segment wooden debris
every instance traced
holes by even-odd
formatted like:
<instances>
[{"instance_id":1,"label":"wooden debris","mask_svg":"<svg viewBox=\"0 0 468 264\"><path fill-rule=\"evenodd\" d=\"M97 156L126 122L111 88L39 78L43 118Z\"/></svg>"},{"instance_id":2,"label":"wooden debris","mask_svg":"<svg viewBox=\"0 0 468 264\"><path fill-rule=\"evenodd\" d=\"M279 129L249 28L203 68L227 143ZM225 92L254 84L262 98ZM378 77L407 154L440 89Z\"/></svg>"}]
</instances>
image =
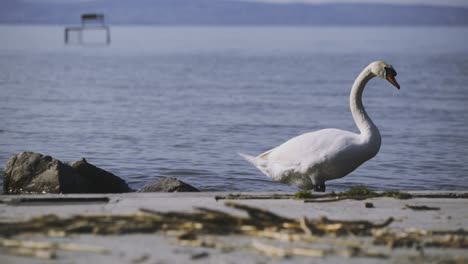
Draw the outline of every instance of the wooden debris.
<instances>
[{"instance_id":1,"label":"wooden debris","mask_svg":"<svg viewBox=\"0 0 468 264\"><path fill-rule=\"evenodd\" d=\"M371 198L384 197L392 197L397 198L396 192L392 192L391 194L388 192L381 193L377 193L371 190L364 186L356 186L344 192L338 193L333 192L326 196L318 197L306 197L309 198L314 198L312 199L305 199L304 202L309 203L313 202L315 203L330 202L334 202L338 201L351 199L352 200L363 200ZM322 199L327 198L329 199Z\"/></svg>"},{"instance_id":2,"label":"wooden debris","mask_svg":"<svg viewBox=\"0 0 468 264\"><path fill-rule=\"evenodd\" d=\"M229 207L235 208L247 212L251 219L254 220L261 221L265 221L277 223L284 223L291 222L292 220L288 218L282 217L269 211L241 204L234 203L230 202L226 202L225 205Z\"/></svg>"},{"instance_id":3,"label":"wooden debris","mask_svg":"<svg viewBox=\"0 0 468 264\"><path fill-rule=\"evenodd\" d=\"M307 248L292 248L290 249L291 255L293 255L309 257L323 257L332 252L323 249Z\"/></svg>"},{"instance_id":4,"label":"wooden debris","mask_svg":"<svg viewBox=\"0 0 468 264\"><path fill-rule=\"evenodd\" d=\"M221 200L249 200L262 199L260 200L269 199L293 199L295 195L287 194L272 194L258 195L244 194L238 193L240 194L217 195L216 194L215 198L216 201Z\"/></svg>"},{"instance_id":5,"label":"wooden debris","mask_svg":"<svg viewBox=\"0 0 468 264\"><path fill-rule=\"evenodd\" d=\"M334 197L336 198L331 198L325 199L321 198L315 199L306 199L302 201L305 203L323 203L334 202L351 199L356 200L364 200L372 197L356 197L352 198L344 197Z\"/></svg>"},{"instance_id":6,"label":"wooden debris","mask_svg":"<svg viewBox=\"0 0 468 264\"><path fill-rule=\"evenodd\" d=\"M397 191L393 191L375 192L371 190L364 186L355 186L347 191L339 193L331 193L323 195L315 195L306 193L302 193L296 196L296 198L302 198L307 203L313 203L334 202L344 200L364 200L372 198L376 198L387 197L398 199L426 198L461 198L468 199L468 193L460 193L426 194L412 194L404 192Z\"/></svg>"},{"instance_id":7,"label":"wooden debris","mask_svg":"<svg viewBox=\"0 0 468 264\"><path fill-rule=\"evenodd\" d=\"M380 234L376 234L374 237L374 245L386 245L391 248L408 247L416 247L420 248L425 247L453 248L468 248L468 239L466 238L466 234L454 234L442 235L442 236L437 234L444 233L440 231L436 232L431 232L423 230L417 231L409 231L396 233L388 232L384 232Z\"/></svg>"},{"instance_id":8,"label":"wooden debris","mask_svg":"<svg viewBox=\"0 0 468 264\"><path fill-rule=\"evenodd\" d=\"M74 204L81 205L87 203L108 203L111 198L103 196L104 197L34 197L30 198L28 197L14 198L7 201L7 204L16 206L25 205L54 205L52 206L63 204Z\"/></svg>"},{"instance_id":9,"label":"wooden debris","mask_svg":"<svg viewBox=\"0 0 468 264\"><path fill-rule=\"evenodd\" d=\"M383 258L389 258L386 254L375 251L368 251L364 250L359 247L350 247L343 249L328 248L328 249L311 248L297 247L283 247L275 246L260 242L261 241L254 240L252 243L252 247L258 251L266 255L273 257L277 257L284 258L293 256L316 257L324 257L328 255L337 255L345 257L360 257Z\"/></svg>"},{"instance_id":10,"label":"wooden debris","mask_svg":"<svg viewBox=\"0 0 468 264\"><path fill-rule=\"evenodd\" d=\"M312 235L313 233L312 229L313 228L309 227L307 219L305 217L301 217L299 222L300 224L300 226L306 235Z\"/></svg>"},{"instance_id":11,"label":"wooden debris","mask_svg":"<svg viewBox=\"0 0 468 264\"><path fill-rule=\"evenodd\" d=\"M440 210L440 208L438 207L431 207L424 205L412 205L406 204L405 207L416 211L429 211Z\"/></svg>"},{"instance_id":12,"label":"wooden debris","mask_svg":"<svg viewBox=\"0 0 468 264\"><path fill-rule=\"evenodd\" d=\"M412 194L412 198L439 198L460 199L468 199L468 193L435 193L433 194Z\"/></svg>"},{"instance_id":13,"label":"wooden debris","mask_svg":"<svg viewBox=\"0 0 468 264\"><path fill-rule=\"evenodd\" d=\"M333 202L351 199L352 200L365 200L371 198L375 198L386 197L398 199L427 198L461 198L468 199L468 193L464 193L422 194L414 194L393 190L381 192L375 192L364 186L356 186L344 192L338 193L330 192L332 193L316 193L309 191L300 191L294 194L263 194L259 195L243 194L241 193L237 194L219 195L215 196L215 200L247 200L270 199L296 199L303 200L307 203L316 203Z\"/></svg>"},{"instance_id":14,"label":"wooden debris","mask_svg":"<svg viewBox=\"0 0 468 264\"><path fill-rule=\"evenodd\" d=\"M245 194L241 193L237 194L219 195L215 196L215 201L222 200L266 200L287 199L296 199L321 198L334 197L338 195L334 192L330 193L315 193L308 191L299 191L298 193L292 194Z\"/></svg>"},{"instance_id":15,"label":"wooden debris","mask_svg":"<svg viewBox=\"0 0 468 264\"><path fill-rule=\"evenodd\" d=\"M283 258L288 257L290 256L290 252L283 248L270 245L254 240L252 243L252 247L262 253L271 257L276 257Z\"/></svg>"},{"instance_id":16,"label":"wooden debris","mask_svg":"<svg viewBox=\"0 0 468 264\"><path fill-rule=\"evenodd\" d=\"M194 212L160 212L148 209L140 209L142 213L122 215L78 215L67 218L60 218L54 215L46 215L23 222L5 223L0 223L0 235L5 237L23 233L38 233L47 234L51 233L76 234L97 234L104 235L134 233L148 233L162 231L184 231L196 234L241 234L254 235L265 231L283 234L305 234L310 233L314 235L370 235L373 228L382 228L390 224L394 219L387 219L383 224L376 224L366 221L346 221L332 220L325 217L317 219L294 219L283 217L268 211L245 205L228 202L226 205L246 212L249 217L243 217L200 207Z\"/></svg>"},{"instance_id":17,"label":"wooden debris","mask_svg":"<svg viewBox=\"0 0 468 264\"><path fill-rule=\"evenodd\" d=\"M31 241L8 239L0 239L0 246L5 247L14 248L18 248L36 250L58 250L73 251L93 253L102 254L106 254L110 252L106 249L101 247L79 244L63 243L57 243L38 241Z\"/></svg>"},{"instance_id":18,"label":"wooden debris","mask_svg":"<svg viewBox=\"0 0 468 264\"><path fill-rule=\"evenodd\" d=\"M208 257L209 255L209 253L207 252L201 252L199 253L198 253L191 255L191 260L196 260Z\"/></svg>"},{"instance_id":19,"label":"wooden debris","mask_svg":"<svg viewBox=\"0 0 468 264\"><path fill-rule=\"evenodd\" d=\"M453 230L436 230L430 231L431 234L436 235L455 235L464 236L468 236L468 231L460 228L461 229Z\"/></svg>"},{"instance_id":20,"label":"wooden debris","mask_svg":"<svg viewBox=\"0 0 468 264\"><path fill-rule=\"evenodd\" d=\"M257 242L251 246L267 255L280 257L297 256L311 256L318 257L328 255L335 255L352 257L357 256L383 258L387 256L378 252L372 252L365 248L370 244L364 243L355 237L373 237L372 245L386 245L391 248L400 247L413 247L466 248L468 243L466 237L468 232L461 230L432 231L428 230L410 230L399 232L391 232L387 228L393 221L392 217L382 222L360 221L349 221L330 219L326 217L316 218L292 218L281 216L270 211L238 203L226 202L225 206L242 211L247 214L239 215L197 206L193 212L164 212L143 208L137 213L125 214L76 215L71 217L63 218L53 215L45 215L22 222L0 222L0 236L4 238L26 233L47 235L52 234L63 236L74 234L117 235L135 233L153 233L158 232L175 237L180 245L187 246L222 249L216 241L207 237L214 236L223 237L227 235L241 235L261 239L272 239L279 243L300 244L302 247L280 247ZM106 253L105 249L83 245L1 239L0 246L6 247L13 250L18 254L28 254L34 256L54 256L55 250L63 250L102 253ZM315 244L327 245L331 248L323 249L309 248L301 245L308 244Z\"/></svg>"},{"instance_id":21,"label":"wooden debris","mask_svg":"<svg viewBox=\"0 0 468 264\"><path fill-rule=\"evenodd\" d=\"M58 243L38 241L15 240L13 239L0 239L0 247L4 247L8 249L6 252L10 254L19 256L36 258L41 259L54 259L57 257L56 250L72 251L102 254L106 254L110 251L101 247L80 244L62 243Z\"/></svg>"},{"instance_id":22,"label":"wooden debris","mask_svg":"<svg viewBox=\"0 0 468 264\"><path fill-rule=\"evenodd\" d=\"M8 249L7 253L18 256L25 257L29 257L41 259L55 259L56 255L55 251L38 249L24 248L13 248L9 250Z\"/></svg>"}]
</instances>

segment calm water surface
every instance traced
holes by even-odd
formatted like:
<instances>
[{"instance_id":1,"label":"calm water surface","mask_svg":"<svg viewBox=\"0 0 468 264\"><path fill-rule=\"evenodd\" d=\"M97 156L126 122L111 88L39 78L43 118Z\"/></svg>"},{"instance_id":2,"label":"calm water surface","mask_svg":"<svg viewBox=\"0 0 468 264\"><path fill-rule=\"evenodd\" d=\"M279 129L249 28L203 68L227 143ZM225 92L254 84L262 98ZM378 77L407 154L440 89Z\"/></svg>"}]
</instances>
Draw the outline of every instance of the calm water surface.
<instances>
[{"instance_id":1,"label":"calm water surface","mask_svg":"<svg viewBox=\"0 0 468 264\"><path fill-rule=\"evenodd\" d=\"M207 191L294 191L294 187L274 183L238 156L238 152L257 154L269 149L296 135L323 128L333 127L357 132L349 110L349 92L354 79L369 62L382 59L392 63L398 72L398 79L403 89L399 91L385 81L374 79L368 85L364 95L364 103L370 115L381 131L383 141L379 154L345 178L328 182L328 189L339 191L359 183L378 189L436 189L453 190L468 189L468 28L402 28L264 27L112 27L112 45L63 46L63 28L50 26L0 26L0 165L5 164L10 155L27 150L51 155L63 161L73 161L85 156L90 162L126 179L132 187L138 188L150 180L163 176L177 177Z\"/></svg>"}]
</instances>

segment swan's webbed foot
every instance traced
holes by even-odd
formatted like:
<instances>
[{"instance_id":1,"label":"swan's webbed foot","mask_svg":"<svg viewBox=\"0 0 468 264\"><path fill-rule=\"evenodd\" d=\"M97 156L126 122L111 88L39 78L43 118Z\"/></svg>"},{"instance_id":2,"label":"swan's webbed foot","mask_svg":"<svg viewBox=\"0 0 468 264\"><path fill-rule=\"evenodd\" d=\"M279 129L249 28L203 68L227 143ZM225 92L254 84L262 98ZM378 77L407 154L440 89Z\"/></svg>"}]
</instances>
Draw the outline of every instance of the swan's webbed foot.
<instances>
[{"instance_id":1,"label":"swan's webbed foot","mask_svg":"<svg viewBox=\"0 0 468 264\"><path fill-rule=\"evenodd\" d=\"M319 184L318 184L314 186L314 191L319 192L325 192L326 188L325 184L323 183Z\"/></svg>"}]
</instances>

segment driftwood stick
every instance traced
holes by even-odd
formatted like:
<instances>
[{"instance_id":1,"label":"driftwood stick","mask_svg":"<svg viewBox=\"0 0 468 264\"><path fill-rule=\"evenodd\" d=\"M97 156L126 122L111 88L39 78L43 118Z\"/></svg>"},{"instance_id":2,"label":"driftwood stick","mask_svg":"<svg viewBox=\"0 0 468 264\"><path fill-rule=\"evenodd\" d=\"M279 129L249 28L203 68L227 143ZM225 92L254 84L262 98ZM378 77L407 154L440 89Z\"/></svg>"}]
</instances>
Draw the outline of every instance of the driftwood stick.
<instances>
[{"instance_id":1,"label":"driftwood stick","mask_svg":"<svg viewBox=\"0 0 468 264\"><path fill-rule=\"evenodd\" d=\"M302 201L305 203L318 203L335 202L345 200L363 200L371 198L375 198L375 196L356 196L354 197L338 197L326 199L319 198L317 199L306 199Z\"/></svg>"},{"instance_id":2,"label":"driftwood stick","mask_svg":"<svg viewBox=\"0 0 468 264\"><path fill-rule=\"evenodd\" d=\"M0 239L0 246L14 248L18 249L18 248L22 249L39 250L60 250L71 251L88 252L92 253L105 254L110 251L104 248L95 246L78 244L64 243L58 243L39 241L31 241L8 239Z\"/></svg>"},{"instance_id":3,"label":"driftwood stick","mask_svg":"<svg viewBox=\"0 0 468 264\"><path fill-rule=\"evenodd\" d=\"M269 256L274 257L284 258L290 256L286 250L282 248L262 243L256 240L255 239L252 243L252 247L258 251L259 251L264 254Z\"/></svg>"},{"instance_id":4,"label":"driftwood stick","mask_svg":"<svg viewBox=\"0 0 468 264\"><path fill-rule=\"evenodd\" d=\"M256 240L252 241L252 247L257 250L266 255L274 257L278 257L282 258L291 256L296 255L296 256L315 257L323 257L332 252L333 251L325 249L305 248L284 248L277 246L270 245Z\"/></svg>"},{"instance_id":5,"label":"driftwood stick","mask_svg":"<svg viewBox=\"0 0 468 264\"><path fill-rule=\"evenodd\" d=\"M295 195L289 194L269 194L261 195L241 194L229 194L227 195L219 195L215 196L215 201L222 200L265 200L284 199L293 199Z\"/></svg>"},{"instance_id":6,"label":"driftwood stick","mask_svg":"<svg viewBox=\"0 0 468 264\"><path fill-rule=\"evenodd\" d=\"M313 233L311 229L308 225L307 219L305 217L301 217L300 220L300 226L304 232L304 233L308 235L312 235Z\"/></svg>"},{"instance_id":7,"label":"driftwood stick","mask_svg":"<svg viewBox=\"0 0 468 264\"><path fill-rule=\"evenodd\" d=\"M253 220L258 220L270 222L278 222L276 223L285 222L291 222L292 220L278 215L269 211L241 204L234 203L230 202L226 202L225 205L229 207L245 211Z\"/></svg>"},{"instance_id":8,"label":"driftwood stick","mask_svg":"<svg viewBox=\"0 0 468 264\"><path fill-rule=\"evenodd\" d=\"M57 257L55 252L50 250L35 249L27 248L13 248L5 252L13 255L25 257L30 257L40 259L54 259Z\"/></svg>"}]
</instances>

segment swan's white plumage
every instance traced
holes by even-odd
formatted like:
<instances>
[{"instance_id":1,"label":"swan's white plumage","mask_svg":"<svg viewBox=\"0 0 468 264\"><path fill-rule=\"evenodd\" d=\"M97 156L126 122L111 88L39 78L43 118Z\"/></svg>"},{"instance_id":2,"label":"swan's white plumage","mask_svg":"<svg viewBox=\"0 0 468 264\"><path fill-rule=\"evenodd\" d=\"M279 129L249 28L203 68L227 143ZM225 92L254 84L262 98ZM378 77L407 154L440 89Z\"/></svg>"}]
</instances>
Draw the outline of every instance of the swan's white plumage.
<instances>
[{"instance_id":1,"label":"swan's white plumage","mask_svg":"<svg viewBox=\"0 0 468 264\"><path fill-rule=\"evenodd\" d=\"M362 104L362 92L367 82L375 76L386 78L386 68L394 68L390 65L379 61L372 63L363 70L354 83L350 97L350 105L354 120L360 131L360 134L337 129L325 129L300 135L289 140L277 147L267 151L255 157L244 154L239 154L255 166L266 175L276 181L293 185L306 189L310 189L327 181L345 176L378 153L381 142L380 133L368 116Z\"/></svg>"}]
</instances>

